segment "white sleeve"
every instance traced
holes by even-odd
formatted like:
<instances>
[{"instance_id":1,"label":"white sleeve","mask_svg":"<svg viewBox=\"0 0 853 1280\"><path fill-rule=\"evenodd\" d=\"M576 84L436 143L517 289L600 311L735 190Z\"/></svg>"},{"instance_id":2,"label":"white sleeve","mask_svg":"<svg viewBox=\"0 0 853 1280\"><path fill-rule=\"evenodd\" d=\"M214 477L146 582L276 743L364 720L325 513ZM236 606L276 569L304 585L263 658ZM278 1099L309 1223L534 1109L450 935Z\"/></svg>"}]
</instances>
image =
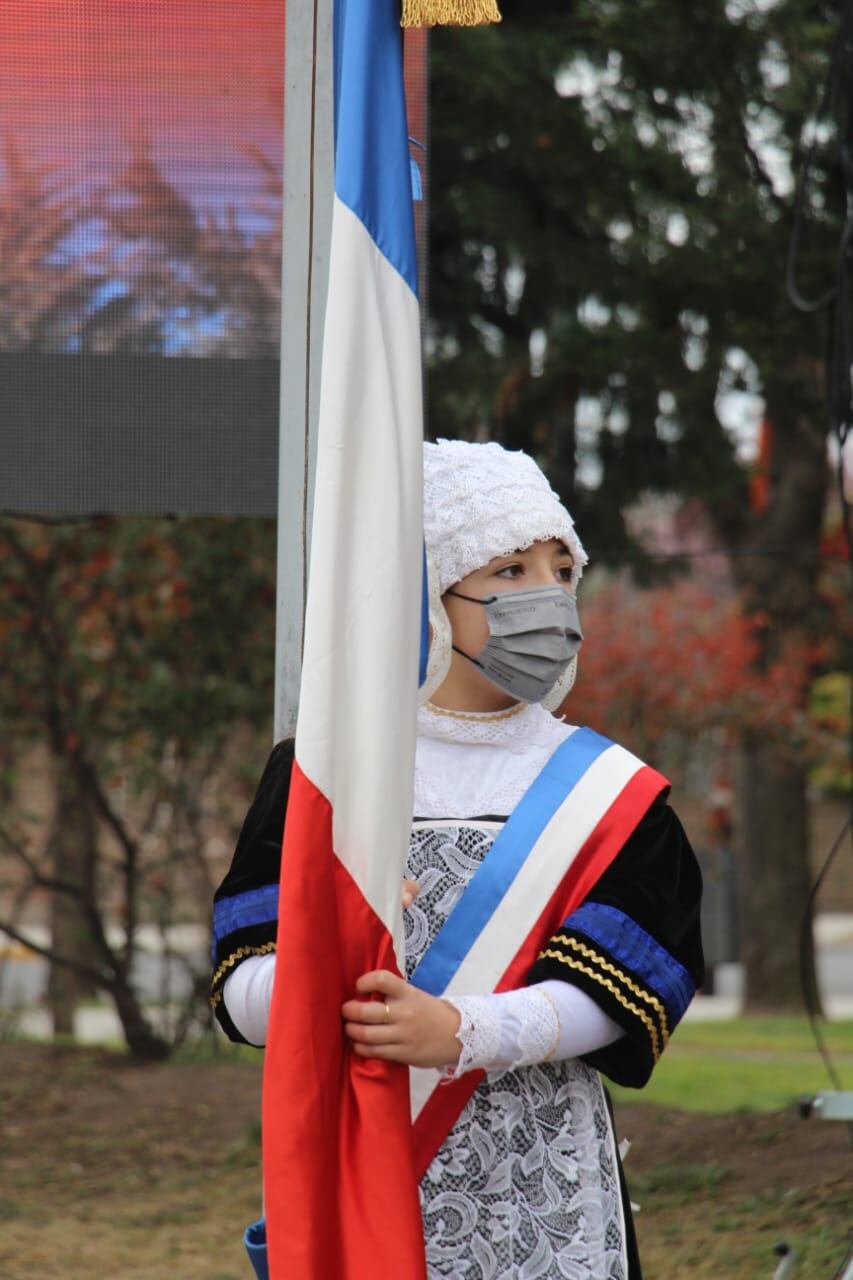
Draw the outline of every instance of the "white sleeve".
<instances>
[{"instance_id":1,"label":"white sleeve","mask_svg":"<svg viewBox=\"0 0 853 1280\"><path fill-rule=\"evenodd\" d=\"M618 1039L624 1032L588 995L570 984L552 979L528 988L497 995L449 998L463 1019L458 1034L463 1049L455 1075L478 1067L495 1070L546 1060L560 1060L589 1053ZM275 955L247 957L226 980L222 994L228 1014L239 1032L251 1045L265 1045L275 966Z\"/></svg>"},{"instance_id":2,"label":"white sleeve","mask_svg":"<svg viewBox=\"0 0 853 1280\"><path fill-rule=\"evenodd\" d=\"M223 1000L228 1014L238 1031L251 1045L260 1046L265 1045L275 969L275 955L271 953L261 956L251 956L244 960L227 979L223 987Z\"/></svg>"},{"instance_id":3,"label":"white sleeve","mask_svg":"<svg viewBox=\"0 0 853 1280\"><path fill-rule=\"evenodd\" d=\"M562 1060L590 1053L619 1039L625 1032L587 994L571 984L552 979L530 987L499 994L447 998L460 1014L461 1022L457 1035L462 1047L459 1061L450 1074L455 1077L473 1069L502 1070L549 1060Z\"/></svg>"}]
</instances>

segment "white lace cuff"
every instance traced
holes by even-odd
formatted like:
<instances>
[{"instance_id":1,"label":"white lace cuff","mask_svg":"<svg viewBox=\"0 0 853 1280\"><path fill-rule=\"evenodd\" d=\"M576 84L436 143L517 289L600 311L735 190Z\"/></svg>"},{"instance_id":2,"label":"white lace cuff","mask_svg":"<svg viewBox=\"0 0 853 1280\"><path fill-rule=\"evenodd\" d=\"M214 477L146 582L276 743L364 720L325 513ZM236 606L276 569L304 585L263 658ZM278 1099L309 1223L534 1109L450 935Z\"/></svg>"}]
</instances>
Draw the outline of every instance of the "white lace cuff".
<instances>
[{"instance_id":1,"label":"white lace cuff","mask_svg":"<svg viewBox=\"0 0 853 1280\"><path fill-rule=\"evenodd\" d=\"M546 1060L553 1055L560 1037L560 1023L554 1003L537 986L491 996L444 997L460 1013L461 1023L456 1035L462 1046L459 1062L445 1073L450 1078L455 1078L473 1069L498 1070L510 1069Z\"/></svg>"},{"instance_id":2,"label":"white lace cuff","mask_svg":"<svg viewBox=\"0 0 853 1280\"><path fill-rule=\"evenodd\" d=\"M458 1012L461 1020L456 1036L462 1046L459 1061L453 1066L445 1069L446 1078L454 1079L471 1070L484 1067L495 1059L499 1052L501 1040L501 1019L493 997L466 996L462 997L444 997Z\"/></svg>"}]
</instances>

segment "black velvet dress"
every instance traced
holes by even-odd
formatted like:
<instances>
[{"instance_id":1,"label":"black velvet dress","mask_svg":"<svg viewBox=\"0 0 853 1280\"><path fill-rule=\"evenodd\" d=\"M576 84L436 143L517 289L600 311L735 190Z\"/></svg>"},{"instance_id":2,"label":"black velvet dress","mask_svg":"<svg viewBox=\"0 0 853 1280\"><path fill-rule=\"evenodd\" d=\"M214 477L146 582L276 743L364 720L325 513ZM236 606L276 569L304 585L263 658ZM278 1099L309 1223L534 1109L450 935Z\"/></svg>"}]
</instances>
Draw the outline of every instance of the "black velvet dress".
<instances>
[{"instance_id":1,"label":"black velvet dress","mask_svg":"<svg viewBox=\"0 0 853 1280\"><path fill-rule=\"evenodd\" d=\"M573 1079L598 1072L621 1085L641 1087L648 1079L695 990L704 979L699 923L701 881L698 865L678 819L662 794L656 799L584 903L565 920L558 932L545 943L528 977L531 983L553 978L575 984L597 1002L624 1031L623 1038L575 1063ZM287 740L273 749L240 835L231 866L215 895L212 1002L216 1015L229 1038L243 1040L225 1008L221 990L230 973L246 958L275 950L281 843L294 746ZM436 1244L429 1275L572 1275L571 1268L537 1271L534 1264L490 1271L493 1262L467 1267L449 1246L443 1253ZM627 1269L606 1272L637 1280L641 1273L621 1164L616 1157L614 1171L621 1188ZM424 830L416 824L408 874L419 875L418 850L424 847ZM555 1096L569 1097L572 1079L555 1076ZM547 1080L533 1075L524 1087L535 1091L549 1088ZM429 1204L422 1194L429 1243ZM435 1215L447 1233L448 1212Z\"/></svg>"}]
</instances>

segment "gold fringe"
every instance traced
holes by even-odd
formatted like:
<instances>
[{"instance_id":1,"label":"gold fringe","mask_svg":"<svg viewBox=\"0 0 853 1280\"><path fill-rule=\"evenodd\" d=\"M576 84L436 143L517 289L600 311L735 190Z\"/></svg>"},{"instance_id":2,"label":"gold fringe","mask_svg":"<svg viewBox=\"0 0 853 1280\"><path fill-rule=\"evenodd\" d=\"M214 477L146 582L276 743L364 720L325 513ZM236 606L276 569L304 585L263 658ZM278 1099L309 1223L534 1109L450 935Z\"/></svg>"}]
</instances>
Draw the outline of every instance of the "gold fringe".
<instances>
[{"instance_id":1,"label":"gold fringe","mask_svg":"<svg viewBox=\"0 0 853 1280\"><path fill-rule=\"evenodd\" d=\"M401 26L405 28L414 27L429 27L439 25L474 26L500 22L502 18L495 0L403 0Z\"/></svg>"}]
</instances>

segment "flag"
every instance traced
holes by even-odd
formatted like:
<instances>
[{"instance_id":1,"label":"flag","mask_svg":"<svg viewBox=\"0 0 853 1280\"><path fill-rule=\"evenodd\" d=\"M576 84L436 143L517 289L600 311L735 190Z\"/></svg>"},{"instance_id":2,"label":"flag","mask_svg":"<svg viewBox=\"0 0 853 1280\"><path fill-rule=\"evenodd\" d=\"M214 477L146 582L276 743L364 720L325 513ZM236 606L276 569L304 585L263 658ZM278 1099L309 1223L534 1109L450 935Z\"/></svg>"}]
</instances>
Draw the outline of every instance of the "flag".
<instances>
[{"instance_id":1,"label":"flag","mask_svg":"<svg viewBox=\"0 0 853 1280\"><path fill-rule=\"evenodd\" d=\"M423 1239L413 1162L407 1069L357 1057L346 1045L339 1011L361 973L382 967L400 973L403 955L401 885L411 821L418 676L422 634L422 407L417 273L398 0L338 0L335 10L335 186L321 379L315 494L302 676L293 773L282 853L276 973L265 1060L263 1111L264 1183L271 1280L373 1280L379 1275L418 1280L425 1275Z\"/></svg>"}]
</instances>

